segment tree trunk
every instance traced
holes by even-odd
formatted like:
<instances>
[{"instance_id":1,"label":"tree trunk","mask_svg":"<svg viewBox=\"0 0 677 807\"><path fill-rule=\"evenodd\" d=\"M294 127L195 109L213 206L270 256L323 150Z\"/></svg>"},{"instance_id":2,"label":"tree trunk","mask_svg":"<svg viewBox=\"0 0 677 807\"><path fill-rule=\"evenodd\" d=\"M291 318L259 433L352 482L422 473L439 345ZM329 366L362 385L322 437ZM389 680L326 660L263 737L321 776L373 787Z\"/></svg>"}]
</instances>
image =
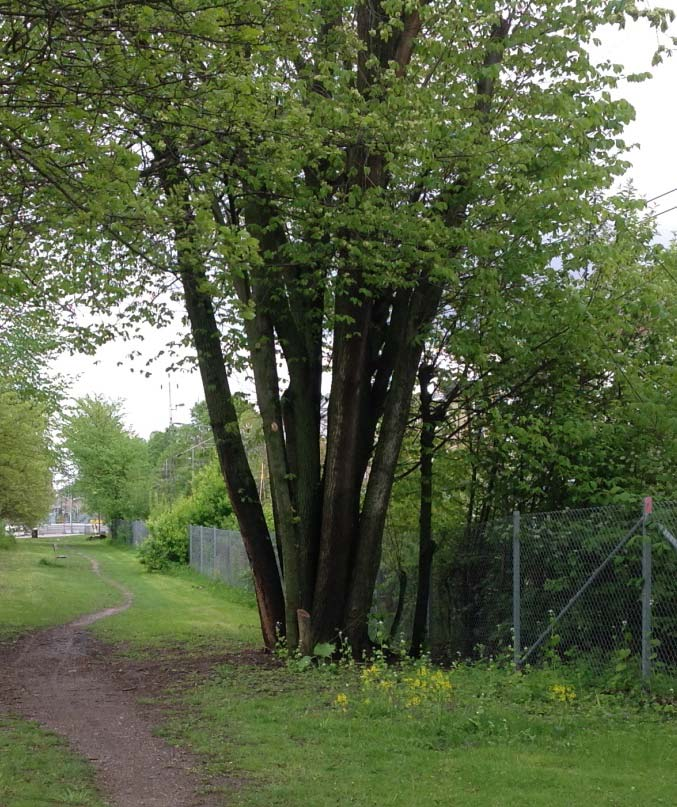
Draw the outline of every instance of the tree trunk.
<instances>
[{"instance_id":1,"label":"tree trunk","mask_svg":"<svg viewBox=\"0 0 677 807\"><path fill-rule=\"evenodd\" d=\"M304 578L300 566L300 550L295 509L290 490L290 472L287 458L279 393L279 384L277 372L273 329L263 305L257 304L255 318L246 322L249 350L255 381L257 400L262 418L271 486L271 494L275 502L274 510L276 531L282 545L285 576L286 637L291 648L298 645L298 630L297 611L305 604L301 587Z\"/></svg>"},{"instance_id":2,"label":"tree trunk","mask_svg":"<svg viewBox=\"0 0 677 807\"><path fill-rule=\"evenodd\" d=\"M392 645L396 641L403 614L408 584L408 577L407 573L404 569L400 569L398 573L398 596L396 608L389 634L389 641Z\"/></svg>"},{"instance_id":3,"label":"tree trunk","mask_svg":"<svg viewBox=\"0 0 677 807\"><path fill-rule=\"evenodd\" d=\"M289 647L296 647L299 640L298 611L307 612L311 607L314 584L320 501L319 423L322 331L309 322L298 292L299 279L289 270L281 276L286 280L286 297L272 299L270 278L281 273L281 269L272 262L236 281L236 289L243 304L254 303L254 317L245 321L249 352L256 385L257 399L263 422L277 534L282 546L285 572L286 632ZM286 236L277 221L275 207L252 193L244 208L248 229L259 241L262 254L273 255L284 245ZM276 331L279 336L287 362L291 382L281 397L277 370Z\"/></svg>"},{"instance_id":4,"label":"tree trunk","mask_svg":"<svg viewBox=\"0 0 677 807\"><path fill-rule=\"evenodd\" d=\"M358 537L361 481L359 470L363 449L360 441L365 415L365 404L369 383L367 348L371 309L371 303L352 304L345 300L339 313L352 321L337 323L333 357L333 369L327 432L327 453L324 470L324 483L320 546L312 614L313 637L315 642L333 641L344 624L345 605L351 571L353 549Z\"/></svg>"},{"instance_id":5,"label":"tree trunk","mask_svg":"<svg viewBox=\"0 0 677 807\"><path fill-rule=\"evenodd\" d=\"M359 540L352 567L345 622L347 635L355 654L359 656L369 648L368 618L380 562L384 526L397 462L407 421L410 403L422 349L421 331L430 323L439 303L441 290L422 278L411 293L407 306L406 330L403 335L386 400L378 438L369 474L360 520Z\"/></svg>"},{"instance_id":6,"label":"tree trunk","mask_svg":"<svg viewBox=\"0 0 677 807\"><path fill-rule=\"evenodd\" d=\"M238 522L252 571L264 643L270 649L274 648L279 634L285 630L284 598L273 546L263 512L255 479L251 471L242 438L229 384L219 330L205 273L200 263L200 251L195 245L195 216L191 205L188 182L180 166L177 152L167 145L162 151L157 153L160 181L167 196L179 202L180 208L173 222L179 274L183 288L185 305L198 362L217 454L231 502Z\"/></svg>"},{"instance_id":7,"label":"tree trunk","mask_svg":"<svg viewBox=\"0 0 677 807\"><path fill-rule=\"evenodd\" d=\"M243 443L227 377L218 328L212 306L211 297L199 289L206 279L196 277L194 272L183 269L181 275L187 311L205 393L205 397L218 457L241 532L252 570L264 642L269 649L274 649L278 635L285 625L285 609L282 589L273 547L261 505L255 480L251 472Z\"/></svg>"}]
</instances>

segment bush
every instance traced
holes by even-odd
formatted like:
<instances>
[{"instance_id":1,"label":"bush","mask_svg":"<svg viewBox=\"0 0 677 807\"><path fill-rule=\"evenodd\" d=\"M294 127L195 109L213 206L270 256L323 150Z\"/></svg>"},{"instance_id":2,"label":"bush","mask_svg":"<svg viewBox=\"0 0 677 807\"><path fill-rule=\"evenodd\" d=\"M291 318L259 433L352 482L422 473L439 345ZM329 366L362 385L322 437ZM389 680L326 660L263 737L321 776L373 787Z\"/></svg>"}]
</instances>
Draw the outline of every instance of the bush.
<instances>
[{"instance_id":1,"label":"bush","mask_svg":"<svg viewBox=\"0 0 677 807\"><path fill-rule=\"evenodd\" d=\"M225 487L217 464L214 462L207 466L196 476L191 494L180 498L169 507L152 513L148 523L149 536L140 547L140 559L150 572L161 570L172 564L187 564L189 559L189 549L188 528L190 524L198 524L220 528L233 528L235 523Z\"/></svg>"},{"instance_id":2,"label":"bush","mask_svg":"<svg viewBox=\"0 0 677 807\"><path fill-rule=\"evenodd\" d=\"M10 550L16 548L16 542L15 538L11 535L3 533L0 533L0 550Z\"/></svg>"},{"instance_id":3,"label":"bush","mask_svg":"<svg viewBox=\"0 0 677 807\"><path fill-rule=\"evenodd\" d=\"M182 497L170 508L152 515L148 522L149 535L140 548L140 560L150 571L163 569L172 563L187 564L189 557L188 527L190 523L193 510L190 497Z\"/></svg>"}]
</instances>

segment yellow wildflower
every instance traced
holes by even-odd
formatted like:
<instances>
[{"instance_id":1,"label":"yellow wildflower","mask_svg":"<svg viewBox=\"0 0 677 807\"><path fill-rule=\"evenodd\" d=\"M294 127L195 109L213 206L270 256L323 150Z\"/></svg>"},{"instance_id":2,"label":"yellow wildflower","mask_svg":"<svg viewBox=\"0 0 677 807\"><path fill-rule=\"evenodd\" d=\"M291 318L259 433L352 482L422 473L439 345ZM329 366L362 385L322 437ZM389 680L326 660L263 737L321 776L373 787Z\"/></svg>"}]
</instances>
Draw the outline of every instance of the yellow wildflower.
<instances>
[{"instance_id":1,"label":"yellow wildflower","mask_svg":"<svg viewBox=\"0 0 677 807\"><path fill-rule=\"evenodd\" d=\"M577 697L574 688L566 685L559 684L551 685L550 692L554 700L565 703L572 703Z\"/></svg>"},{"instance_id":2,"label":"yellow wildflower","mask_svg":"<svg viewBox=\"0 0 677 807\"><path fill-rule=\"evenodd\" d=\"M344 693L339 693L336 697L335 702L335 706L343 711L347 711L348 701L348 696Z\"/></svg>"}]
</instances>

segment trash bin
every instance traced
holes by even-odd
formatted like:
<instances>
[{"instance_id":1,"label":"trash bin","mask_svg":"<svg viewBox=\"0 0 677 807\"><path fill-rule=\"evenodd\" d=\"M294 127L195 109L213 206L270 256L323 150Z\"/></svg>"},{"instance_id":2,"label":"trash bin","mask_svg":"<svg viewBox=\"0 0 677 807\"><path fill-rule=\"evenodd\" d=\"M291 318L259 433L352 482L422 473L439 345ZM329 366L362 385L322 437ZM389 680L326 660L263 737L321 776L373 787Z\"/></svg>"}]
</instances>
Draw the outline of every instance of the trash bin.
<instances>
[{"instance_id":1,"label":"trash bin","mask_svg":"<svg viewBox=\"0 0 677 807\"><path fill-rule=\"evenodd\" d=\"M38 538L38 530L37 528L33 528L31 531L31 537L34 538Z\"/></svg>"}]
</instances>

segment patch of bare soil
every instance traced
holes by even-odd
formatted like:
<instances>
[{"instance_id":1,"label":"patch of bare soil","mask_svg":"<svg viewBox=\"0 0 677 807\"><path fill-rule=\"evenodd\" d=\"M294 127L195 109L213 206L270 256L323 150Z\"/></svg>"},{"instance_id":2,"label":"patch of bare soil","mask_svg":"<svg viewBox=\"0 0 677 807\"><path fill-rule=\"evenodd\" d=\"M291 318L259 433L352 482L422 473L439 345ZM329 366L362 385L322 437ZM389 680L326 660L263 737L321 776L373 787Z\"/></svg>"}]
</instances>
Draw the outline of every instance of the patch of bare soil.
<instances>
[{"instance_id":1,"label":"patch of bare soil","mask_svg":"<svg viewBox=\"0 0 677 807\"><path fill-rule=\"evenodd\" d=\"M123 605L89 615L66 625L33 634L0 648L0 708L34 720L67 739L72 747L94 764L101 791L113 807L214 807L225 804L224 797L204 793L205 781L196 774L197 760L184 750L172 747L153 734L153 727L162 720L161 704L139 705L138 698L157 695L186 679L197 680L207 677L216 664L234 661L233 655L195 656L164 653L150 661L125 660L86 631L86 627L96 621L126 609L132 604L132 595L113 580L106 580L123 592ZM263 654L250 653L251 659L239 658L239 663L269 663Z\"/></svg>"}]
</instances>

